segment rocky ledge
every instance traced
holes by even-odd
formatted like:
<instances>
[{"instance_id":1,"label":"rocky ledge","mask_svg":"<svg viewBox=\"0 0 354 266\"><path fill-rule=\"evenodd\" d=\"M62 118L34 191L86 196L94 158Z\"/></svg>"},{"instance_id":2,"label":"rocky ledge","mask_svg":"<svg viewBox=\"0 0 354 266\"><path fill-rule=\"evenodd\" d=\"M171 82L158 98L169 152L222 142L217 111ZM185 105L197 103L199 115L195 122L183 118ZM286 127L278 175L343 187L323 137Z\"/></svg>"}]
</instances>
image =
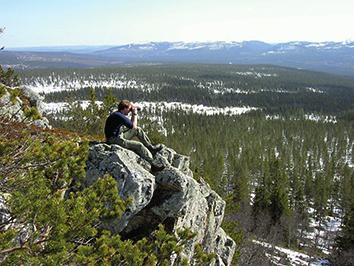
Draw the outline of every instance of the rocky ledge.
<instances>
[{"instance_id":1,"label":"rocky ledge","mask_svg":"<svg viewBox=\"0 0 354 266\"><path fill-rule=\"evenodd\" d=\"M224 231L221 227L226 202L202 180L198 181L193 178L192 172L189 168L189 158L179 154L169 148L165 147L155 155L155 159L159 164L163 164L165 168L154 175L150 173L150 165L136 154L117 145L96 144L90 147L87 165L87 176L83 183L84 186L89 186L107 173L116 179L120 195L125 200L129 198L132 202L121 218L109 221L105 226L114 233L119 233L123 238L138 239L148 235L157 228L158 224L164 224L165 228L171 232L175 232L180 229L187 228L198 234L185 247L182 256L187 257L190 261L193 256L195 244L202 244L204 251L216 254L216 258L209 265L230 265L235 249L235 243ZM172 265L177 265L176 261L171 257Z\"/></svg>"}]
</instances>

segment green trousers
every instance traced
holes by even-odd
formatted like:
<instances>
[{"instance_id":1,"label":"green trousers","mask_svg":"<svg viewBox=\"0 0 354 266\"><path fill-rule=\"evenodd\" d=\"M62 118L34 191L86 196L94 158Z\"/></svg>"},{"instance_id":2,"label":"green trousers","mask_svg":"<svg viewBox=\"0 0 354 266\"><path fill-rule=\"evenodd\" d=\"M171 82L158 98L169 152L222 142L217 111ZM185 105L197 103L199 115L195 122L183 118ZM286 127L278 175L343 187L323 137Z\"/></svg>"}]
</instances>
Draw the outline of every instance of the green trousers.
<instances>
[{"instance_id":1,"label":"green trousers","mask_svg":"<svg viewBox=\"0 0 354 266\"><path fill-rule=\"evenodd\" d=\"M141 157L150 163L153 161L153 157L150 151L148 150L153 147L152 146L151 142L146 133L139 127L135 128L126 130L122 130L122 131L118 137L111 138L107 140L108 145L109 144L117 144L124 148L131 150L138 154ZM135 137L136 137L141 141L139 142L131 139Z\"/></svg>"}]
</instances>

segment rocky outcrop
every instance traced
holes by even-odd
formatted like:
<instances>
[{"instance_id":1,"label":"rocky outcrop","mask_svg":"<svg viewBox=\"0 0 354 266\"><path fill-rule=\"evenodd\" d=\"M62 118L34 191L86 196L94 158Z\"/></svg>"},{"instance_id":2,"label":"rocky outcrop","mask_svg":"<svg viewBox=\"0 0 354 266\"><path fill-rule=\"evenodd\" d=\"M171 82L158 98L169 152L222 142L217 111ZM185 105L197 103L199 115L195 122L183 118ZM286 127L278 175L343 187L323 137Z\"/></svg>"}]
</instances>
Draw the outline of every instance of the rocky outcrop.
<instances>
[{"instance_id":1,"label":"rocky outcrop","mask_svg":"<svg viewBox=\"0 0 354 266\"><path fill-rule=\"evenodd\" d=\"M0 118L8 119L14 121L23 122L34 125L38 127L47 128L51 128L48 119L42 116L43 110L43 100L41 96L36 93L28 88L23 87L23 88L18 87L12 88L0 83Z\"/></svg>"},{"instance_id":2,"label":"rocky outcrop","mask_svg":"<svg viewBox=\"0 0 354 266\"><path fill-rule=\"evenodd\" d=\"M118 233L125 238L138 239L148 235L161 223L172 233L182 228L190 228L197 236L186 245L182 255L188 258L190 262L194 252L194 244L201 243L205 251L216 254L216 259L209 264L214 265L230 265L235 249L235 242L221 229L225 206L225 201L202 180L198 181L193 179L192 172L189 168L189 157L178 154L172 149L165 147L155 155L156 163L166 166L163 170L154 175L150 173L150 165L133 152L116 145L97 144L90 147L87 165L87 176L83 183L84 186L88 186L107 173L113 176L117 182L120 195L123 199L132 198L132 202L124 214L120 219L111 220L105 223L105 227L114 233ZM177 261L171 259L171 263L178 265Z\"/></svg>"}]
</instances>

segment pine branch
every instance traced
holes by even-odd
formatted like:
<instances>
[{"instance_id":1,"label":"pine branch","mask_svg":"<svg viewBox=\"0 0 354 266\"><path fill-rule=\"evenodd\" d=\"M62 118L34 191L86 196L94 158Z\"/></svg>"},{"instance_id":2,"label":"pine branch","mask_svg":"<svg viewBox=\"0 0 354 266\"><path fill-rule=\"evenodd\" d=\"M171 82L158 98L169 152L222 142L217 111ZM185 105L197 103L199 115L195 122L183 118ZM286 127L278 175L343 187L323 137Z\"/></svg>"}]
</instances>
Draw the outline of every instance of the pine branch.
<instances>
[{"instance_id":1,"label":"pine branch","mask_svg":"<svg viewBox=\"0 0 354 266\"><path fill-rule=\"evenodd\" d=\"M21 163L20 161L13 165L7 167L3 167L0 171L0 175L1 174L7 175L6 174L14 172L13 170L28 170L32 168L36 168L43 167L47 166L60 160L61 159L57 159L57 160L40 163L34 164L29 164L20 167Z\"/></svg>"},{"instance_id":2,"label":"pine branch","mask_svg":"<svg viewBox=\"0 0 354 266\"><path fill-rule=\"evenodd\" d=\"M46 226L46 228L44 232L40 235L39 239L33 242L34 243L29 243L28 239L27 241L26 241L21 245L6 249L0 250L0 255L5 254L5 255L8 254L15 252L19 250L31 250L31 246L36 245L38 245L48 241L49 240L48 237L52 227L48 226Z\"/></svg>"}]
</instances>

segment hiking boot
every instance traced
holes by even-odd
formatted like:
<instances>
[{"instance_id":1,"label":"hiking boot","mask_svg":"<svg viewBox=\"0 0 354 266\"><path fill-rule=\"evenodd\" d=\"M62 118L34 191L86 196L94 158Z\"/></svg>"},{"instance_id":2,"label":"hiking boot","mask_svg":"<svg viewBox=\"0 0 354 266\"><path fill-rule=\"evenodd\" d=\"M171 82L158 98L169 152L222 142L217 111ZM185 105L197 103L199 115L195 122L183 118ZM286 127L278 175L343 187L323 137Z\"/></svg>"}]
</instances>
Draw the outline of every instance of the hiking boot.
<instances>
[{"instance_id":1,"label":"hiking boot","mask_svg":"<svg viewBox=\"0 0 354 266\"><path fill-rule=\"evenodd\" d=\"M156 145L151 145L149 148L149 149L151 152L151 153L155 155L157 152L163 149L163 145L162 144L158 144Z\"/></svg>"},{"instance_id":2,"label":"hiking boot","mask_svg":"<svg viewBox=\"0 0 354 266\"><path fill-rule=\"evenodd\" d=\"M150 172L153 174L161 171L166 167L163 165L159 165L151 164L151 168Z\"/></svg>"}]
</instances>

